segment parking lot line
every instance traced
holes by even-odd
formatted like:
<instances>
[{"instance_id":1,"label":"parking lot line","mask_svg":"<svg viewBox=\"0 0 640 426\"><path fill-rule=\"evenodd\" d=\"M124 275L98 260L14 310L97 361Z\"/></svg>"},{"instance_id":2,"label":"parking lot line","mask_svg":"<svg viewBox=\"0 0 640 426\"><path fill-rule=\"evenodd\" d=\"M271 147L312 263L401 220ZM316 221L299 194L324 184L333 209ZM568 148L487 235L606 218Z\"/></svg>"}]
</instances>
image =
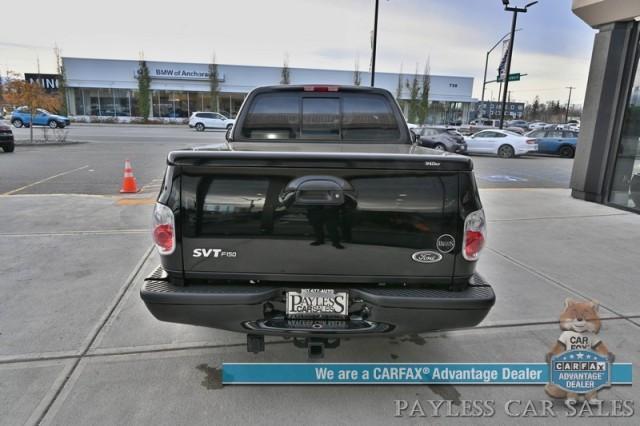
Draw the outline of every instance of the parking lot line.
<instances>
[{"instance_id":1,"label":"parking lot line","mask_svg":"<svg viewBox=\"0 0 640 426\"><path fill-rule=\"evenodd\" d=\"M90 166L86 165L81 167L63 172L57 174L40 180L10 191L4 193L1 195L11 195L26 189L34 186L65 175L81 170L88 168Z\"/></svg>"}]
</instances>

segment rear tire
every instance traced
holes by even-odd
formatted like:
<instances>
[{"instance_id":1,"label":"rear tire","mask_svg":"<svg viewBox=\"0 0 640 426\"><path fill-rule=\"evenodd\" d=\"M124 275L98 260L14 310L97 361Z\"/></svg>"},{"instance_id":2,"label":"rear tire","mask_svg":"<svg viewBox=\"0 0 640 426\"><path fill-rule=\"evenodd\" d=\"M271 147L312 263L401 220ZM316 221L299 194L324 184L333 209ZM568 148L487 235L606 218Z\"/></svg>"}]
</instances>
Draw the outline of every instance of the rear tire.
<instances>
[{"instance_id":1,"label":"rear tire","mask_svg":"<svg viewBox=\"0 0 640 426\"><path fill-rule=\"evenodd\" d=\"M570 146L562 146L558 152L561 157L566 158L573 158L575 155L575 150Z\"/></svg>"},{"instance_id":2,"label":"rear tire","mask_svg":"<svg viewBox=\"0 0 640 426\"><path fill-rule=\"evenodd\" d=\"M13 127L19 128L23 127L24 124L22 120L18 119L16 119L12 121L12 124L15 126Z\"/></svg>"},{"instance_id":3,"label":"rear tire","mask_svg":"<svg viewBox=\"0 0 640 426\"><path fill-rule=\"evenodd\" d=\"M498 157L503 158L511 158L515 157L515 151L513 147L505 144L505 145L500 146L498 149Z\"/></svg>"},{"instance_id":4,"label":"rear tire","mask_svg":"<svg viewBox=\"0 0 640 426\"><path fill-rule=\"evenodd\" d=\"M203 123L197 123L195 126L196 131L201 132L205 130L205 127Z\"/></svg>"},{"instance_id":5,"label":"rear tire","mask_svg":"<svg viewBox=\"0 0 640 426\"><path fill-rule=\"evenodd\" d=\"M440 143L438 143L434 145L433 149L439 151L446 151L446 147L442 144Z\"/></svg>"},{"instance_id":6,"label":"rear tire","mask_svg":"<svg viewBox=\"0 0 640 426\"><path fill-rule=\"evenodd\" d=\"M58 122L54 120L50 120L48 123L48 125L51 129L55 129L59 127Z\"/></svg>"},{"instance_id":7,"label":"rear tire","mask_svg":"<svg viewBox=\"0 0 640 426\"><path fill-rule=\"evenodd\" d=\"M14 152L15 146L16 145L12 144L8 146L3 146L3 151L7 153L11 153Z\"/></svg>"}]
</instances>

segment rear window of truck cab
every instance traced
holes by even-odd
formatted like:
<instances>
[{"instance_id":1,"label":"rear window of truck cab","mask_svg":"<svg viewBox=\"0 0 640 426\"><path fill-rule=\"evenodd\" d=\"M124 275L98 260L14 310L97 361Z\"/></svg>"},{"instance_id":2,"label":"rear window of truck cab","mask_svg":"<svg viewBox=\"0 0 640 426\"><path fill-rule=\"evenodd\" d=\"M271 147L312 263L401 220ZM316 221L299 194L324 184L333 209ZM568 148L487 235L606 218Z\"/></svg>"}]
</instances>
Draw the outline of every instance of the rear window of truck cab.
<instances>
[{"instance_id":1,"label":"rear window of truck cab","mask_svg":"<svg viewBox=\"0 0 640 426\"><path fill-rule=\"evenodd\" d=\"M259 140L293 140L354 141L397 140L402 135L390 101L381 94L340 92L336 94L321 95L295 92L275 92L273 93L261 93L255 96L245 117L241 131L242 139Z\"/></svg>"}]
</instances>

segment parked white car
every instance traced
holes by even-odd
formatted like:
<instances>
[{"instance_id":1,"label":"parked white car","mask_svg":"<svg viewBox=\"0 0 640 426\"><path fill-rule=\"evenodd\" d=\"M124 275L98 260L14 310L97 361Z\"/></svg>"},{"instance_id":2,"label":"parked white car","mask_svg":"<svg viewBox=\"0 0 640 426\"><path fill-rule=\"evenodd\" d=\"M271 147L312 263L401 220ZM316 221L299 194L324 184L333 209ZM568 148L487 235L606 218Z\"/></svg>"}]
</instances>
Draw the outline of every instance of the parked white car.
<instances>
[{"instance_id":1,"label":"parked white car","mask_svg":"<svg viewBox=\"0 0 640 426\"><path fill-rule=\"evenodd\" d=\"M190 117L189 122L189 127L194 128L198 131L203 131L206 129L230 129L236 121L234 119L230 119L219 113L215 112L193 112Z\"/></svg>"},{"instance_id":2,"label":"parked white car","mask_svg":"<svg viewBox=\"0 0 640 426\"><path fill-rule=\"evenodd\" d=\"M576 120L572 120L567 123L562 125L557 126L563 129L563 130L567 130L575 132L579 132L580 130L580 121Z\"/></svg>"},{"instance_id":3,"label":"parked white car","mask_svg":"<svg viewBox=\"0 0 640 426\"><path fill-rule=\"evenodd\" d=\"M537 151L538 147L536 139L520 135L507 130L494 129L490 130L483 130L469 137L464 137L467 144L467 153L488 154L492 154L502 158L510 158L526 154Z\"/></svg>"},{"instance_id":4,"label":"parked white car","mask_svg":"<svg viewBox=\"0 0 640 426\"><path fill-rule=\"evenodd\" d=\"M543 122L534 122L529 124L529 129L532 130L540 129L544 128L549 125L548 124Z\"/></svg>"}]
</instances>

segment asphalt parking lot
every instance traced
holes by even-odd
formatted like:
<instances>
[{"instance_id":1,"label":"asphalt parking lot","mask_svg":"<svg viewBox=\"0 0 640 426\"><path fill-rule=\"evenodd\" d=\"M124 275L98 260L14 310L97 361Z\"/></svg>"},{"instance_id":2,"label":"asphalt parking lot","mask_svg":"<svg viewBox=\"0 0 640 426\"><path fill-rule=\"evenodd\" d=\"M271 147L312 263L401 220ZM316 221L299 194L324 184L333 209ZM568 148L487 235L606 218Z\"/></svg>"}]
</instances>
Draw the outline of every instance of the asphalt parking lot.
<instances>
[{"instance_id":1,"label":"asphalt parking lot","mask_svg":"<svg viewBox=\"0 0 640 426\"><path fill-rule=\"evenodd\" d=\"M222 331L158 322L148 312L137 295L143 278L160 262L152 250L148 229L152 205L163 174L165 154L171 149L223 140L224 132L195 133L183 127L71 126L68 138L87 142L65 146L18 146L14 154L0 154L0 347L0 424L281 424L424 423L425 419L394 418L394 399L449 399L456 403L468 399L495 399L498 407L509 399L547 399L541 386L221 386L221 362L306 362L306 352L281 339L269 339L264 354L247 354L244 336ZM481 326L474 329L431 333L395 339L350 340L325 355L328 362L541 362L559 335L558 318L565 297L597 299L602 303L603 328L601 338L620 361L637 363L640 346L640 310L637 293L640 216L570 198L568 188L572 160L548 157L531 157L509 160L474 156L476 172L489 223L489 242L477 269L494 287L498 302ZM125 158L131 159L141 192L130 197L118 194ZM602 399L640 400L639 386L617 386L601 392ZM602 419L570 419L560 418L526 419L531 423L602 422ZM494 418L472 420L474 424L504 424L507 416L499 409ZM638 424L637 416L629 419L608 419L604 422ZM14 132L22 140L26 129Z\"/></svg>"}]
</instances>

